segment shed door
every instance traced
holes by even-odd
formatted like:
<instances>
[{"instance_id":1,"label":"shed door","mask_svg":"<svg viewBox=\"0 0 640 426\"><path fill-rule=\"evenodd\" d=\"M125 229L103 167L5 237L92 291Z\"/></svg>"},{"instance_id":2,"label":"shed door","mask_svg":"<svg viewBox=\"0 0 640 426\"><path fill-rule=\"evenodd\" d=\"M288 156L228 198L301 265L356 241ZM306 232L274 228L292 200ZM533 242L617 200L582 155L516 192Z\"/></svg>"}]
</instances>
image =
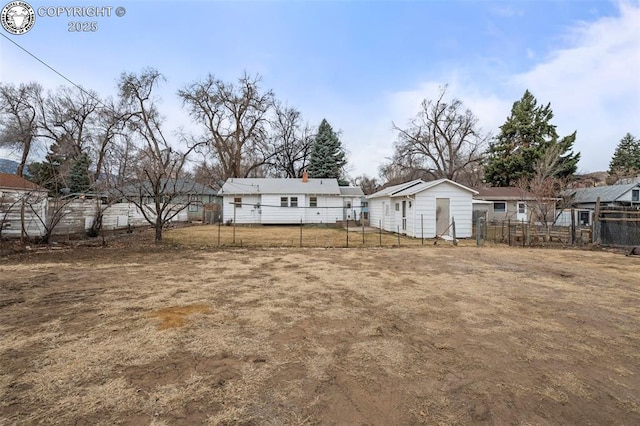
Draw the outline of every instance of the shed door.
<instances>
[{"instance_id":1,"label":"shed door","mask_svg":"<svg viewBox=\"0 0 640 426\"><path fill-rule=\"evenodd\" d=\"M450 198L436 198L436 232L438 236L445 235L449 235L449 231L450 205Z\"/></svg>"}]
</instances>

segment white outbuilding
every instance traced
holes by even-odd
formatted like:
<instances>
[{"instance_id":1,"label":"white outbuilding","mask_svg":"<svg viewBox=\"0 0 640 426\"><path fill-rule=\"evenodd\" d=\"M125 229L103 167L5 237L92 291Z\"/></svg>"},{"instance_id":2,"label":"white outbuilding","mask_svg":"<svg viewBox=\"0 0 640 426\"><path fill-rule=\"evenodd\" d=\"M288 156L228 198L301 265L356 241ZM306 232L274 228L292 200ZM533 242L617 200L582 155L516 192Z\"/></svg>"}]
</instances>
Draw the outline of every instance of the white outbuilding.
<instances>
[{"instance_id":1,"label":"white outbuilding","mask_svg":"<svg viewBox=\"0 0 640 426\"><path fill-rule=\"evenodd\" d=\"M391 232L395 232L417 238L433 238L437 236L453 236L452 224L455 219L456 238L468 238L472 236L472 198L477 192L472 189L447 179L441 179L428 182L419 179L389 187L368 196L370 225Z\"/></svg>"}]
</instances>

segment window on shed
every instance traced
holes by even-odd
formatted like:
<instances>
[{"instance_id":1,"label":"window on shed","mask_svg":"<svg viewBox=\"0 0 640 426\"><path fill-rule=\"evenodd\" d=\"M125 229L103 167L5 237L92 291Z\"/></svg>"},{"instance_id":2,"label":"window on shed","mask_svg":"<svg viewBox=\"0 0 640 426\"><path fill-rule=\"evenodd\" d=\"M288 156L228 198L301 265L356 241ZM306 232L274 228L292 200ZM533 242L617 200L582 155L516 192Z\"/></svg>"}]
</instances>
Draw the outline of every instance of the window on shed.
<instances>
[{"instance_id":1,"label":"window on shed","mask_svg":"<svg viewBox=\"0 0 640 426\"><path fill-rule=\"evenodd\" d=\"M526 211L526 207L525 203L518 203L518 213L520 214L524 214Z\"/></svg>"},{"instance_id":2,"label":"window on shed","mask_svg":"<svg viewBox=\"0 0 640 426\"><path fill-rule=\"evenodd\" d=\"M502 213L506 212L506 203L504 202L497 202L493 203L493 211L497 213Z\"/></svg>"},{"instance_id":3,"label":"window on shed","mask_svg":"<svg viewBox=\"0 0 640 426\"><path fill-rule=\"evenodd\" d=\"M241 208L242 206L242 198L240 197L235 197L234 200L234 204L236 208Z\"/></svg>"},{"instance_id":4,"label":"window on shed","mask_svg":"<svg viewBox=\"0 0 640 426\"><path fill-rule=\"evenodd\" d=\"M317 197L315 196L310 196L309 199L309 207L317 207Z\"/></svg>"},{"instance_id":5,"label":"window on shed","mask_svg":"<svg viewBox=\"0 0 640 426\"><path fill-rule=\"evenodd\" d=\"M290 202L290 207L297 207L298 205L298 198L296 197L291 197Z\"/></svg>"},{"instance_id":6,"label":"window on shed","mask_svg":"<svg viewBox=\"0 0 640 426\"><path fill-rule=\"evenodd\" d=\"M286 197L281 197L280 201L281 207L288 207L288 198Z\"/></svg>"},{"instance_id":7,"label":"window on shed","mask_svg":"<svg viewBox=\"0 0 640 426\"><path fill-rule=\"evenodd\" d=\"M639 189L636 189L632 190L632 201L640 201L640 191Z\"/></svg>"}]
</instances>

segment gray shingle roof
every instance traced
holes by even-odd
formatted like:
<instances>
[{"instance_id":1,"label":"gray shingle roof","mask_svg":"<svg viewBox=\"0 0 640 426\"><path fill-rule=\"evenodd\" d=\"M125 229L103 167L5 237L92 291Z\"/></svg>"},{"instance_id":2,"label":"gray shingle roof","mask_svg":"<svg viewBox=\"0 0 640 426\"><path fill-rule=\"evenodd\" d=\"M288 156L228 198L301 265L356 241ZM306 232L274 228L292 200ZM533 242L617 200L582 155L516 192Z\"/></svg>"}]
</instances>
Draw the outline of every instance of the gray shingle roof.
<instances>
[{"instance_id":1,"label":"gray shingle roof","mask_svg":"<svg viewBox=\"0 0 640 426\"><path fill-rule=\"evenodd\" d=\"M364 193L360 187L353 187L341 186L339 187L340 193L341 195L346 196L350 196L359 197L364 196Z\"/></svg>"},{"instance_id":2,"label":"gray shingle roof","mask_svg":"<svg viewBox=\"0 0 640 426\"><path fill-rule=\"evenodd\" d=\"M217 195L217 191L209 187L188 179L178 178L180 179L167 179L162 181L162 185L166 184L165 192L169 194L196 195ZM142 191L143 195L151 195L153 192L151 185L148 181L144 181L138 185L132 184L127 186L122 189L115 192L115 194L120 194L121 192L129 196L134 196L138 194Z\"/></svg>"},{"instance_id":3,"label":"gray shingle roof","mask_svg":"<svg viewBox=\"0 0 640 426\"><path fill-rule=\"evenodd\" d=\"M598 187L571 189L564 192L566 195L573 196L573 202L578 204L583 203L595 203L599 196L600 201L605 203L614 202L620 197L635 187L640 187L640 184L632 183L633 184L602 186Z\"/></svg>"},{"instance_id":4,"label":"gray shingle roof","mask_svg":"<svg viewBox=\"0 0 640 426\"><path fill-rule=\"evenodd\" d=\"M337 180L325 178L321 179L309 179L305 182L298 178L230 178L224 184L218 195L280 194L305 194L340 195L341 193Z\"/></svg>"}]
</instances>

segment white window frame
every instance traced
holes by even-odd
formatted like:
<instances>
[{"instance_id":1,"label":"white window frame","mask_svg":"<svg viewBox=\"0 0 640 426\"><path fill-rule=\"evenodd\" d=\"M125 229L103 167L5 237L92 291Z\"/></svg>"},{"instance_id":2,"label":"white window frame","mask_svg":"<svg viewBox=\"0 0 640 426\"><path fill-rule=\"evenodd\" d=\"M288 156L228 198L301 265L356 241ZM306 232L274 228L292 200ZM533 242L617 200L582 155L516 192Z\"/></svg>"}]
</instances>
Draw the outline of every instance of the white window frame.
<instances>
[{"instance_id":1,"label":"white window frame","mask_svg":"<svg viewBox=\"0 0 640 426\"><path fill-rule=\"evenodd\" d=\"M505 202L494 202L493 205L493 212L496 213L506 213L507 211L507 203ZM498 204L501 204L505 207L502 209L496 209L496 205Z\"/></svg>"}]
</instances>

